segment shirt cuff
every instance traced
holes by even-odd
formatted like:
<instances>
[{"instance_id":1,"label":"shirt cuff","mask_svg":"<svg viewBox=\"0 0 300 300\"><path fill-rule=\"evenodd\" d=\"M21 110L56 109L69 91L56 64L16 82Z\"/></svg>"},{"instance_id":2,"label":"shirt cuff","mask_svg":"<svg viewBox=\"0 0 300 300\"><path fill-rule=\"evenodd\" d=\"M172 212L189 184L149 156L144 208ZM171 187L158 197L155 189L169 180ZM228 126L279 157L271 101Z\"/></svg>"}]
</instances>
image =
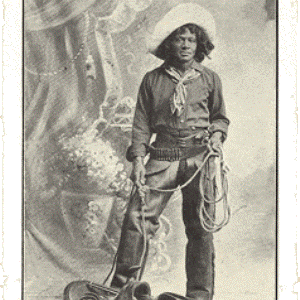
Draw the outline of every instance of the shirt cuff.
<instances>
[{"instance_id":1,"label":"shirt cuff","mask_svg":"<svg viewBox=\"0 0 300 300\"><path fill-rule=\"evenodd\" d=\"M220 120L216 120L216 121L212 123L212 124L209 128L209 133L212 134L215 132L221 132L222 134L222 141L225 141L227 137L228 128L228 124Z\"/></svg>"},{"instance_id":2,"label":"shirt cuff","mask_svg":"<svg viewBox=\"0 0 300 300\"><path fill-rule=\"evenodd\" d=\"M144 144L140 144L142 145L132 145L128 147L126 154L126 159L130 162L132 162L133 161L135 157L145 157L146 155L146 148Z\"/></svg>"}]
</instances>

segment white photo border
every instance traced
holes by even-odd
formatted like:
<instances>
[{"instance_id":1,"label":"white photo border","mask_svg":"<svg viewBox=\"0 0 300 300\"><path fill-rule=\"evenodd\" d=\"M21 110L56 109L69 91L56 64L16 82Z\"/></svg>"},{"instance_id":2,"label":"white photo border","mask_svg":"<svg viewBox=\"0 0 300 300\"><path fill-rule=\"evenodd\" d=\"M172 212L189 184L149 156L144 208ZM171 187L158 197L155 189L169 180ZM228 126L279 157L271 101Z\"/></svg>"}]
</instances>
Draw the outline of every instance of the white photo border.
<instances>
[{"instance_id":1,"label":"white photo border","mask_svg":"<svg viewBox=\"0 0 300 300\"><path fill-rule=\"evenodd\" d=\"M23 201L23 146L22 142L23 130L23 94L22 67L23 3L19 0L13 1L3 0L2 27L2 81L1 88L3 99L1 110L1 149L3 153L1 161L2 177L1 193L4 200L1 208L2 224L1 270L0 277L3 299L22 299L22 273L23 225L22 221ZM277 220L277 239L278 245L277 250L278 258L277 281L278 299L297 299L297 289L299 292L299 284L295 285L300 276L299 260L300 254L299 239L297 216L299 216L299 204L297 204L297 172L300 168L297 153L298 130L297 81L297 37L298 9L296 0L281 0L277 2L279 8L278 25L279 30L278 39L278 95L277 104L278 116L277 123L278 133L277 144L278 148L277 155L277 169L278 173L277 188L278 213Z\"/></svg>"}]
</instances>

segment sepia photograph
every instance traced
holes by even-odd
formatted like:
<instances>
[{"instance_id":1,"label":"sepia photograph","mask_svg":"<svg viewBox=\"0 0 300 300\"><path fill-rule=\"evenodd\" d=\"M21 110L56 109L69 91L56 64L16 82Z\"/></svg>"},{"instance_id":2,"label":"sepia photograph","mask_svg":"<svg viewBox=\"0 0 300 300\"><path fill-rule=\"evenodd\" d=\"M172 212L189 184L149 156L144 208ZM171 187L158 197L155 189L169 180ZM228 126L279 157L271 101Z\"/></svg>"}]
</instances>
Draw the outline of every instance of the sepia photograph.
<instances>
[{"instance_id":1,"label":"sepia photograph","mask_svg":"<svg viewBox=\"0 0 300 300\"><path fill-rule=\"evenodd\" d=\"M274 300L277 294L276 263L277 201L276 183L277 165L277 0L26 0L23 4L23 137L22 298L28 300L60 299L65 300L239 300Z\"/></svg>"}]
</instances>

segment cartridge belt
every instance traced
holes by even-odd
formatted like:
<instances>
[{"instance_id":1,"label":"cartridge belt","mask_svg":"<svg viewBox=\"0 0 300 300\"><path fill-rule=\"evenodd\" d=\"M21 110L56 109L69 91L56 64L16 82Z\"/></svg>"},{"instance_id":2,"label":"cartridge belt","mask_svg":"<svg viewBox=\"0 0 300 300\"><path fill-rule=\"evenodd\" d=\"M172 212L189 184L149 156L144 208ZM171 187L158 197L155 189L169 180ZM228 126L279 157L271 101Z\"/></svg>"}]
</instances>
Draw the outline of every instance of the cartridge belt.
<instances>
[{"instance_id":1,"label":"cartridge belt","mask_svg":"<svg viewBox=\"0 0 300 300\"><path fill-rule=\"evenodd\" d=\"M153 159L161 161L179 161L179 160L197 156L207 150L207 146L205 144L203 145L196 145L192 147L180 148L157 148L153 146L154 145L149 146L150 158Z\"/></svg>"}]
</instances>

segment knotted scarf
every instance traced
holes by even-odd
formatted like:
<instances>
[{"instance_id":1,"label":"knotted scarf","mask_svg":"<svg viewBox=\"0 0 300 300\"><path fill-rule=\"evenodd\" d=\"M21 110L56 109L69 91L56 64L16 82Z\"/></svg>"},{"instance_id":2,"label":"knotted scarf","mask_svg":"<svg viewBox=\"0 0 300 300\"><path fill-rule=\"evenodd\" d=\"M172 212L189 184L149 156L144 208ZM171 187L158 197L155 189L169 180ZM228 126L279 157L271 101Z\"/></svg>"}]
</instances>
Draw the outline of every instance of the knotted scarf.
<instances>
[{"instance_id":1,"label":"knotted scarf","mask_svg":"<svg viewBox=\"0 0 300 300\"><path fill-rule=\"evenodd\" d=\"M177 113L177 117L181 115L184 109L185 100L187 95L186 84L190 81L196 79L200 74L200 72L199 72L194 69L193 68L188 71L182 77L180 74L174 67L170 66L169 66L165 68L166 72L170 75L173 82L176 83L176 86L174 94L170 102L171 110L171 111L173 115L176 111Z\"/></svg>"}]
</instances>

